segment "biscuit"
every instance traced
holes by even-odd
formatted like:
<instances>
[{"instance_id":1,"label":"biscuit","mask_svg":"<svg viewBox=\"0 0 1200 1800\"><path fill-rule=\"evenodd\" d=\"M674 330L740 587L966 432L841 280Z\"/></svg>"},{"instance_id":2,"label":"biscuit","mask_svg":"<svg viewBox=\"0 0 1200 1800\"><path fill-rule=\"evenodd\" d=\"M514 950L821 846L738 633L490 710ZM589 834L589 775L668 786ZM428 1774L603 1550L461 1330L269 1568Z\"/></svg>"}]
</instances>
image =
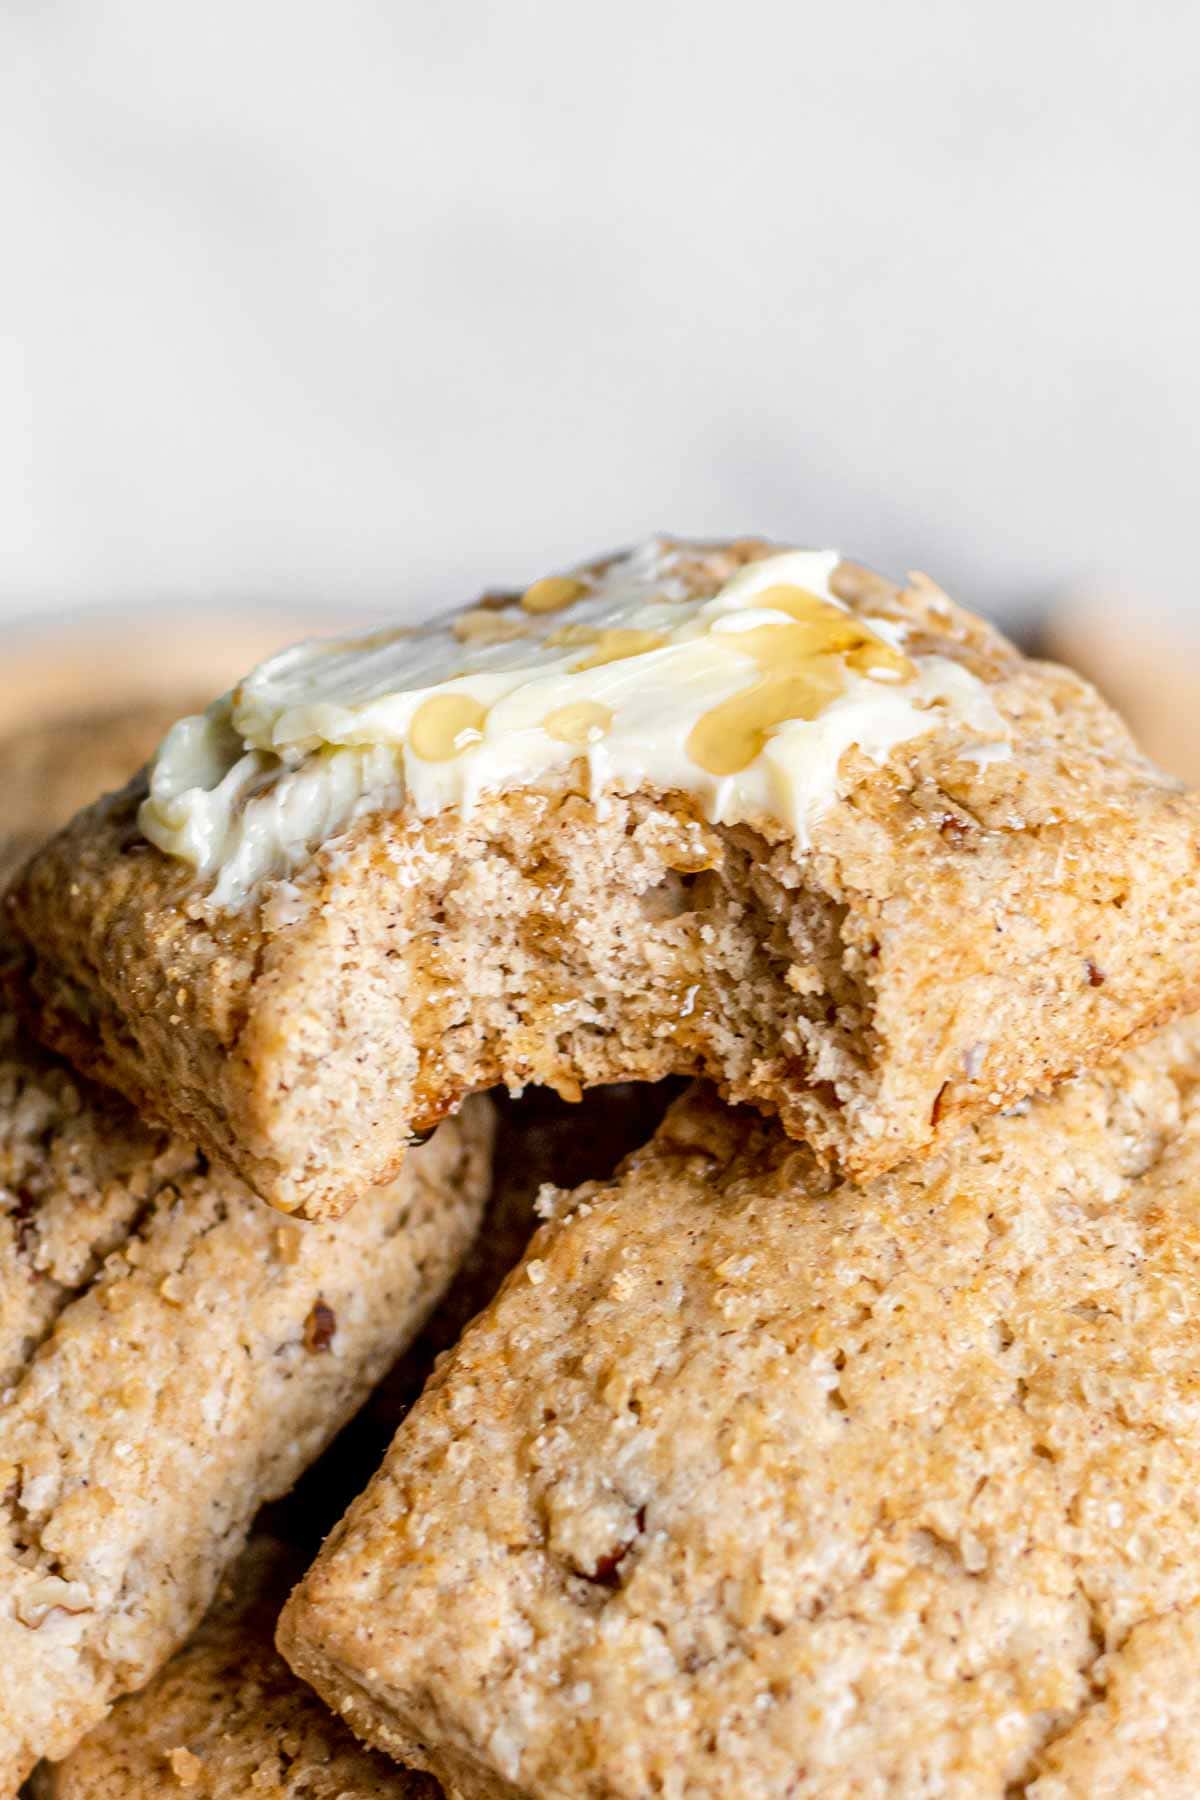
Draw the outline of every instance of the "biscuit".
<instances>
[{"instance_id":1,"label":"biscuit","mask_svg":"<svg viewBox=\"0 0 1200 1800\"><path fill-rule=\"evenodd\" d=\"M409 1141L477 1088L538 1082L568 1095L614 1080L706 1075L731 1099L772 1111L829 1166L867 1180L983 1111L999 1109L1111 1054L1195 998L1200 937L1200 803L1142 759L1116 715L1073 673L1032 661L921 578L902 591L830 556L829 602L787 582L762 592L775 632L804 645L834 617L858 648L811 657L744 690L784 725L737 724L743 774L713 775L729 745L703 742L690 762L661 721L692 688L659 671L661 655L693 654L696 639L639 652L654 633L563 624L526 653L520 633L546 626L537 583L520 607L493 601L415 637L412 655L451 669L457 656L478 688L505 682L504 656L578 656L558 687L632 670L633 712L618 770L604 744L572 745L598 703L566 708L569 759L491 792L488 775L557 745L547 728L491 729L482 703L438 690L437 704L471 708L400 744L356 748L357 713L271 699L362 656L405 657L403 634L284 655L243 683L235 698L167 740L149 799L145 778L83 814L30 863L9 901L27 948L37 1027L47 1041L230 1167L276 1207L326 1217L397 1168ZM632 618L680 617L691 632L744 581L796 561L757 543L702 547L662 544L549 585L552 595L635 579L670 591ZM709 685L753 664L731 645L766 632L713 629L702 639ZM148 805L162 830L219 850L207 878L144 839ZM260 735L310 731L286 752L247 750L231 722L239 694ZM896 665L856 675L841 666L857 656L893 658ZM826 609L798 624L780 607ZM318 725L348 742L320 748Z\"/></svg>"},{"instance_id":2,"label":"biscuit","mask_svg":"<svg viewBox=\"0 0 1200 1800\"><path fill-rule=\"evenodd\" d=\"M222 1585L218 1600L192 1637L145 1689L120 1701L109 1716L61 1764L41 1766L33 1782L34 1800L293 1800L438 1800L440 1790L429 1776L411 1773L359 1746L345 1726L283 1664L271 1643L279 1608L299 1570L293 1554L271 1538L256 1536Z\"/></svg>"},{"instance_id":3,"label":"biscuit","mask_svg":"<svg viewBox=\"0 0 1200 1800\"><path fill-rule=\"evenodd\" d=\"M428 1325L350 1425L284 1501L268 1510L270 1532L286 1531L287 1547L256 1526L256 1537L226 1583L225 1595L187 1645L141 1694L125 1699L63 1764L43 1769L39 1800L188 1793L196 1800L238 1800L250 1793L318 1800L378 1795L437 1795L435 1783L359 1749L345 1726L281 1663L271 1644L279 1608L323 1534L374 1471L402 1414L418 1395L437 1354L453 1343L518 1259L535 1222L533 1202L541 1186L609 1173L624 1152L643 1141L668 1104L661 1086L594 1090L574 1107L539 1089L517 1101L499 1100L493 1192L478 1235Z\"/></svg>"},{"instance_id":4,"label":"biscuit","mask_svg":"<svg viewBox=\"0 0 1200 1800\"><path fill-rule=\"evenodd\" d=\"M467 1330L401 1428L380 1472L332 1536L283 1613L278 1641L288 1661L371 1743L432 1772L463 1796L784 1800L1002 1796L1087 1769L1088 1793L1117 1791L1142 1742L1200 1786L1192 1726L1171 1746L1171 1718L1195 1709L1195 1674L1167 1695L1154 1672L1195 1670L1193 1611L1200 1602L1200 1019L1171 1026L1109 1068L970 1128L935 1153L862 1187L821 1185L813 1161L771 1123L696 1095L682 1102L617 1178L562 1196L489 1310Z\"/></svg>"},{"instance_id":5,"label":"biscuit","mask_svg":"<svg viewBox=\"0 0 1200 1800\"><path fill-rule=\"evenodd\" d=\"M259 1505L289 1489L423 1324L472 1241L486 1197L492 1125L484 1099L415 1153L399 1180L364 1197L346 1221L309 1227L282 1219L203 1158L140 1124L121 1101L23 1048L14 1035L0 1069L0 1152L7 1182L0 1192L0 1358L5 1370L0 1419L0 1792L11 1792L40 1756L62 1757L120 1694L142 1685L189 1635L241 1548Z\"/></svg>"}]
</instances>

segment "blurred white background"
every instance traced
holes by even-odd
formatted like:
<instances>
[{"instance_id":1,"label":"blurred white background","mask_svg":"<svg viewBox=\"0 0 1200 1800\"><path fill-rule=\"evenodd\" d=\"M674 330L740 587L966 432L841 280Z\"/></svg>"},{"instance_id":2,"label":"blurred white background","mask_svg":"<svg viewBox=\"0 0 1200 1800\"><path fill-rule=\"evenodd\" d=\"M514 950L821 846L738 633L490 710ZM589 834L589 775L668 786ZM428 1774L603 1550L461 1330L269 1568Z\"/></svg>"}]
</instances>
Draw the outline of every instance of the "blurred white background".
<instances>
[{"instance_id":1,"label":"blurred white background","mask_svg":"<svg viewBox=\"0 0 1200 1800\"><path fill-rule=\"evenodd\" d=\"M805 542L835 542L893 571L920 564L968 600L1018 619L1081 584L1188 616L1200 582L1192 542L1200 456L1200 332L1197 328L1200 14L1190 0L1007 0L1007 4L650 0L419 4L364 0L213 0L187 7L156 0L6 0L0 13L0 182L5 220L0 287L0 617L127 603L416 610L662 527L706 533L759 529Z\"/></svg>"}]
</instances>

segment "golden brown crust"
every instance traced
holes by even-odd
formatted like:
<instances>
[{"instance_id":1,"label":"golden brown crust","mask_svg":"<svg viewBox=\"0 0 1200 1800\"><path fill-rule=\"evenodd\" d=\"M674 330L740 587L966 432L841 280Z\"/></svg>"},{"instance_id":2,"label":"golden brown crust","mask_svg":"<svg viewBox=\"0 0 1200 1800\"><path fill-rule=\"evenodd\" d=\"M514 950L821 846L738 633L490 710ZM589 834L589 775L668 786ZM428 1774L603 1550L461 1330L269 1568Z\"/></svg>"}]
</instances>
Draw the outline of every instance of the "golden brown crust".
<instances>
[{"instance_id":1,"label":"golden brown crust","mask_svg":"<svg viewBox=\"0 0 1200 1800\"><path fill-rule=\"evenodd\" d=\"M264 1501L287 1491L422 1325L470 1244L486 1197L491 1127L487 1101L452 1122L411 1159L397 1183L368 1195L343 1223L306 1227L281 1219L199 1155L142 1126L122 1103L24 1050L14 1034L0 1072L0 1154L20 1184L0 1197L0 1344L7 1362L0 1431L0 1790L11 1791L40 1755L65 1755L119 1694L144 1683L196 1625Z\"/></svg>"},{"instance_id":2,"label":"golden brown crust","mask_svg":"<svg viewBox=\"0 0 1200 1800\"><path fill-rule=\"evenodd\" d=\"M375 815L317 854L301 879L267 889L238 916L208 916L176 864L137 837L138 788L83 815L30 864L11 897L11 917L26 943L40 1032L55 1046L203 1145L275 1205L309 1215L337 1214L355 1191L397 1169L411 1132L444 1117L471 1088L537 1080L569 1093L598 1082L705 1074L731 1099L773 1111L830 1166L867 1179L935 1141L940 1132L1100 1061L1195 999L1200 935L1200 804L1141 760L1117 718L1070 672L1030 661L919 577L903 593L844 566L838 580L849 603L905 617L920 646L960 660L985 681L1013 736L1012 760L978 764L952 730L903 744L882 769L849 755L842 765L844 793L802 850L776 826L710 828L682 795L618 794L602 819L566 782L480 802L470 817ZM697 555L694 581L715 584L728 561L760 546Z\"/></svg>"},{"instance_id":3,"label":"golden brown crust","mask_svg":"<svg viewBox=\"0 0 1200 1800\"><path fill-rule=\"evenodd\" d=\"M1043 1786L1045 1795L1119 1792L1142 1747L1173 1793L1200 1789L1194 1734L1175 1732L1157 1681L1188 1660L1200 1585L1195 1528L1200 1439L1200 1020L1187 1020L1047 1100L980 1123L931 1156L863 1187L822 1187L811 1158L770 1125L697 1096L679 1106L618 1179L565 1195L488 1312L467 1331L400 1431L383 1469L332 1537L282 1616L279 1641L289 1661L368 1739L441 1775L469 1794L627 1800L655 1791L701 1800L737 1792L757 1800L1000 1796L1086 1768L1093 1788Z\"/></svg>"}]
</instances>

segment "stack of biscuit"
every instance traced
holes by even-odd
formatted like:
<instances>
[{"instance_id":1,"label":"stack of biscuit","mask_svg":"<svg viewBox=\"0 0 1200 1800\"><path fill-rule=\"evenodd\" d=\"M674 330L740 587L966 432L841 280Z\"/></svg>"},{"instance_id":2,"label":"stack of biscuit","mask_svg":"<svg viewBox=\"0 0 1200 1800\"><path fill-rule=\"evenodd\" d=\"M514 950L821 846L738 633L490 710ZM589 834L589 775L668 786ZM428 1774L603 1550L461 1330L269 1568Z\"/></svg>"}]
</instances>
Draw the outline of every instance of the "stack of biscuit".
<instances>
[{"instance_id":1,"label":"stack of biscuit","mask_svg":"<svg viewBox=\"0 0 1200 1800\"><path fill-rule=\"evenodd\" d=\"M81 812L19 867L6 894L0 1096L0 1466L0 1793L83 1796L450 1796L465 1800L831 1800L835 1797L1195 1795L1200 1775L1200 1022L1200 801L1148 762L1092 687L1066 669L1032 661L920 576L899 588L834 553L658 539L429 624L286 650L167 733L140 776Z\"/></svg>"}]
</instances>

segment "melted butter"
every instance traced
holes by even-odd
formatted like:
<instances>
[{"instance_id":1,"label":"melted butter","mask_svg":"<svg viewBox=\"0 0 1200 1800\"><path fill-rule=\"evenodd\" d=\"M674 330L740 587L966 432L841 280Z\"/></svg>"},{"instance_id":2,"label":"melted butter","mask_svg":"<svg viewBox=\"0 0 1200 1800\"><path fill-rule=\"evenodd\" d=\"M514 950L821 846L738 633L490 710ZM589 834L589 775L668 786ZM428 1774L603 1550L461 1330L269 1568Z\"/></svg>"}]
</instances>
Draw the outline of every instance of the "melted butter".
<instances>
[{"instance_id":1,"label":"melted butter","mask_svg":"<svg viewBox=\"0 0 1200 1800\"><path fill-rule=\"evenodd\" d=\"M547 715L543 721L543 728L553 740L583 748L598 741L611 729L614 714L607 706L587 701L579 702L556 709Z\"/></svg>"},{"instance_id":2,"label":"melted butter","mask_svg":"<svg viewBox=\"0 0 1200 1800\"><path fill-rule=\"evenodd\" d=\"M446 762L459 756L471 746L481 741L488 708L468 696L457 694L432 696L418 708L411 721L409 739L413 752L427 762Z\"/></svg>"},{"instance_id":3,"label":"melted butter","mask_svg":"<svg viewBox=\"0 0 1200 1800\"><path fill-rule=\"evenodd\" d=\"M833 551L783 551L734 568L702 547L654 542L579 574L548 577L521 597L495 594L451 617L414 628L296 646L263 663L204 715L174 726L152 763L140 828L162 851L189 861L206 881L209 906L236 907L265 879L301 870L314 850L373 812L400 807L417 818L535 783L585 760L592 801L601 810L613 792L685 793L712 825L775 820L805 845L811 823L837 800L840 761L848 750L878 765L904 742L935 732L954 734L949 753L996 761L1008 756L1007 728L984 682L924 632L911 635L905 609L885 615L839 601L831 585L840 557Z\"/></svg>"},{"instance_id":4,"label":"melted butter","mask_svg":"<svg viewBox=\"0 0 1200 1800\"><path fill-rule=\"evenodd\" d=\"M566 607L584 596L589 591L586 583L573 577L551 576L535 581L521 596L521 605L527 613L537 615L556 612Z\"/></svg>"}]
</instances>

